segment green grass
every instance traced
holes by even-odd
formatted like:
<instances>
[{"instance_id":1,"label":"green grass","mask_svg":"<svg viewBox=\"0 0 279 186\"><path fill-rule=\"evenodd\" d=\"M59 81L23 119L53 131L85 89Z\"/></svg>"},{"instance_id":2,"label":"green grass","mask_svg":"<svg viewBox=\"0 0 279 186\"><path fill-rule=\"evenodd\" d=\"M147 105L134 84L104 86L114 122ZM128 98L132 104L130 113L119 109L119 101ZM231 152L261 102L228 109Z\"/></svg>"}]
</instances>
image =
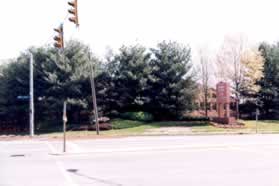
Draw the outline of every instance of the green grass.
<instances>
[{"instance_id":1,"label":"green grass","mask_svg":"<svg viewBox=\"0 0 279 186\"><path fill-rule=\"evenodd\" d=\"M185 132L185 134L192 134L203 133L207 134L214 133L248 133L246 134L256 133L256 127L258 124L258 133L279 133L279 120L258 121L258 123L254 121L245 121L241 120L240 122L246 125L242 128L231 129L229 128L221 128L215 127L211 125L207 122L202 121L202 122L197 121L191 122L179 122L175 121L161 122L155 122L147 123L135 121L123 120L112 120L114 130L107 133L118 134L124 134L122 133L129 134L143 134L146 130L164 127L188 127L190 128L189 132Z\"/></svg>"},{"instance_id":2,"label":"green grass","mask_svg":"<svg viewBox=\"0 0 279 186\"><path fill-rule=\"evenodd\" d=\"M178 133L181 134L187 135L192 134L241 134L239 133L247 134L251 134L256 133L256 121L240 121L246 125L242 128L233 129L219 128L215 127L211 125L207 122L202 121L186 122L171 121L165 122L144 122L127 120L117 119L111 121L113 126L113 130L107 131L101 131L101 136L106 136L110 137L117 136L124 136L147 135L160 135L160 129L156 134L156 129L164 128L165 129L169 127L187 127L188 130L183 131L183 133ZM279 133L279 121L268 121L258 121L258 133ZM88 136L92 137L96 136L96 131L68 131L67 134L68 136L77 137L81 137ZM59 132L53 132L55 133L42 134L52 137L61 137L63 133ZM148 132L153 130L153 128L155 132L149 134Z\"/></svg>"},{"instance_id":3,"label":"green grass","mask_svg":"<svg viewBox=\"0 0 279 186\"><path fill-rule=\"evenodd\" d=\"M111 121L113 128L113 129L118 130L130 128L136 128L144 125L147 124L147 123L139 121L126 120L118 119L114 119L116 120L112 120L112 123Z\"/></svg>"},{"instance_id":4,"label":"green grass","mask_svg":"<svg viewBox=\"0 0 279 186\"><path fill-rule=\"evenodd\" d=\"M257 126L258 124L258 132L261 133L279 133L279 120L266 120L255 122L257 121L253 121L249 120L251 121L246 121L244 122L246 127L252 130L256 131Z\"/></svg>"},{"instance_id":5,"label":"green grass","mask_svg":"<svg viewBox=\"0 0 279 186\"><path fill-rule=\"evenodd\" d=\"M240 122L245 124L243 128L237 129L239 128L234 129L218 128L214 127L210 125L201 127L193 127L192 130L193 134L195 132L201 132L208 133L212 132L221 133L245 133L249 134L256 133L257 129L257 125L258 127L258 133L279 133L279 120L264 120L256 122L256 121L251 120L247 120L245 121L241 120Z\"/></svg>"},{"instance_id":6,"label":"green grass","mask_svg":"<svg viewBox=\"0 0 279 186\"><path fill-rule=\"evenodd\" d=\"M121 134L126 133L124 134L129 134L129 133L134 135L137 134L142 134L148 130L149 129L154 129L164 127L200 127L202 128L210 125L209 124L208 122L200 121L202 122L197 121L189 122L190 121L184 122L178 121L174 121L154 122L145 122L126 120L117 119L112 121L113 127L114 130L106 132L110 134L115 134L117 133Z\"/></svg>"},{"instance_id":7,"label":"green grass","mask_svg":"<svg viewBox=\"0 0 279 186\"><path fill-rule=\"evenodd\" d=\"M203 121L203 122L196 121L192 122L180 122L176 121L160 122L147 122L135 121L119 119L115 119L111 121L113 128L113 130L105 131L101 131L101 135L104 136L124 136L145 135L149 135L145 133L147 130L160 128L163 127L180 127L207 126L208 124L209 123ZM93 131L67 131L67 136L79 137L86 136L95 136L97 132ZM42 133L42 136L48 136L56 138L57 137L61 137L63 133L55 131L51 132L47 133L48 132Z\"/></svg>"}]
</instances>

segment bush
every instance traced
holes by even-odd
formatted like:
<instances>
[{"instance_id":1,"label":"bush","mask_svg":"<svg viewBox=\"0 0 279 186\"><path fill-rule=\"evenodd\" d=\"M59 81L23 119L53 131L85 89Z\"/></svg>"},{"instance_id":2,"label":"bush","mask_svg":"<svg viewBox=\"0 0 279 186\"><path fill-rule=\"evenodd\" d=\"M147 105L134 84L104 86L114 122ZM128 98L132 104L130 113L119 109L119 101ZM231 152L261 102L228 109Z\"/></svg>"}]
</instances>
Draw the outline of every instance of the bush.
<instances>
[{"instance_id":1,"label":"bush","mask_svg":"<svg viewBox=\"0 0 279 186\"><path fill-rule=\"evenodd\" d=\"M99 129L102 131L107 130L111 130L112 128L112 124L108 123L100 123L99 125ZM88 130L91 131L96 131L96 125L92 125L88 127Z\"/></svg>"},{"instance_id":2,"label":"bush","mask_svg":"<svg viewBox=\"0 0 279 186\"><path fill-rule=\"evenodd\" d=\"M178 119L181 121L210 121L209 117L200 116L200 117L185 116L183 116Z\"/></svg>"},{"instance_id":3,"label":"bush","mask_svg":"<svg viewBox=\"0 0 279 186\"><path fill-rule=\"evenodd\" d=\"M120 116L121 118L126 119L138 121L142 121L146 122L153 121L154 118L153 115L147 112L124 112L126 113L121 113Z\"/></svg>"},{"instance_id":4,"label":"bush","mask_svg":"<svg viewBox=\"0 0 279 186\"><path fill-rule=\"evenodd\" d=\"M114 119L112 122L113 129L122 129L131 128L138 127L144 125L144 122L138 121L127 120L119 119Z\"/></svg>"}]
</instances>

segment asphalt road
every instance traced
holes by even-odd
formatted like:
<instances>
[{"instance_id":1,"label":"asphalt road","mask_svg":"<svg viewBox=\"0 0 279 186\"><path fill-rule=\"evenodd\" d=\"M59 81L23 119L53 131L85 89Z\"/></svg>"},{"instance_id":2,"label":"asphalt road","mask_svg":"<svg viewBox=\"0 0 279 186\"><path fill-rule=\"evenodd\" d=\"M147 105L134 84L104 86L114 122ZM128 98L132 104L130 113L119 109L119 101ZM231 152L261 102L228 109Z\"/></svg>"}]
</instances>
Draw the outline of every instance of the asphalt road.
<instances>
[{"instance_id":1,"label":"asphalt road","mask_svg":"<svg viewBox=\"0 0 279 186\"><path fill-rule=\"evenodd\" d=\"M68 152L65 154L61 153L62 149L62 145L61 141L36 140L24 141L0 142L0 186L120 186L222 186L279 186L279 135L237 135L235 136L196 136L152 137L135 137L116 139L112 139L72 141L68 142L67 147Z\"/></svg>"}]
</instances>

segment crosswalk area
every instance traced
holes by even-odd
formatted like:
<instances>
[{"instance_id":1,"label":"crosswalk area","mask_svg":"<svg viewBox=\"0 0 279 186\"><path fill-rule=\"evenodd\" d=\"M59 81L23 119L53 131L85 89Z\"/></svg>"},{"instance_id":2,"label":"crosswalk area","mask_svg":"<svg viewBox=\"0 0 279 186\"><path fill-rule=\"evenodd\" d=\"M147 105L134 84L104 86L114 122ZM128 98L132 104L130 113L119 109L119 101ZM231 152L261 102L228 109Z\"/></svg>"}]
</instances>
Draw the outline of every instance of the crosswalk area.
<instances>
[{"instance_id":1,"label":"crosswalk area","mask_svg":"<svg viewBox=\"0 0 279 186\"><path fill-rule=\"evenodd\" d=\"M136 185L149 186L182 185L199 186L203 185L216 186L251 185L255 186L270 185L279 186L279 180L277 176L279 169L279 162L277 158L279 155L279 135L247 135L239 136L171 136L149 137L133 137L113 139L83 140L67 140L67 152L63 153L63 140L42 140L8 141L0 141L0 186L36 186L40 185L65 186L80 186L95 185L99 186L110 185L125 186Z\"/></svg>"},{"instance_id":2,"label":"crosswalk area","mask_svg":"<svg viewBox=\"0 0 279 186\"><path fill-rule=\"evenodd\" d=\"M164 137L135 137L115 139L81 140L69 140L66 142L67 152L63 153L63 140L36 140L10 141L0 141L0 153L12 154L13 153L27 153L51 155L65 155L91 153L99 153L144 151L157 151L182 150L189 151L214 149L217 150L231 150L236 149L238 150L261 149L262 151L277 150L279 145L279 140L274 140L274 135L266 136L221 136L227 140L219 140L220 136L202 136L196 137L186 136ZM252 139L259 137L263 140L260 141Z\"/></svg>"}]
</instances>

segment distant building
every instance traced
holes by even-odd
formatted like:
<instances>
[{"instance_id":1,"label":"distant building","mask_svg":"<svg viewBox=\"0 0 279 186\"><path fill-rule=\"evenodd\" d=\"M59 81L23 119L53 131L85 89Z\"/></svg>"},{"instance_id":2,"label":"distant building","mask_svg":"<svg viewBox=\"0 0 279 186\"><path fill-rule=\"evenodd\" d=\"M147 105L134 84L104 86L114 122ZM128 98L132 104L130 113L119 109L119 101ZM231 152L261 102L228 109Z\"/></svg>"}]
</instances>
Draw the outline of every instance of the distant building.
<instances>
[{"instance_id":1,"label":"distant building","mask_svg":"<svg viewBox=\"0 0 279 186\"><path fill-rule=\"evenodd\" d=\"M208 102L207 106L208 110L208 117L212 118L218 116L217 109L217 100L216 89L214 88L209 88L208 93ZM201 84L199 86L197 96L195 102L196 109L189 115L194 116L201 117L206 115L205 112L205 108L204 97ZM235 104L236 102L234 98L235 97L231 97L231 101L230 99L231 104L230 105L231 111L230 115L234 116L236 114L235 112L236 104Z\"/></svg>"}]
</instances>

